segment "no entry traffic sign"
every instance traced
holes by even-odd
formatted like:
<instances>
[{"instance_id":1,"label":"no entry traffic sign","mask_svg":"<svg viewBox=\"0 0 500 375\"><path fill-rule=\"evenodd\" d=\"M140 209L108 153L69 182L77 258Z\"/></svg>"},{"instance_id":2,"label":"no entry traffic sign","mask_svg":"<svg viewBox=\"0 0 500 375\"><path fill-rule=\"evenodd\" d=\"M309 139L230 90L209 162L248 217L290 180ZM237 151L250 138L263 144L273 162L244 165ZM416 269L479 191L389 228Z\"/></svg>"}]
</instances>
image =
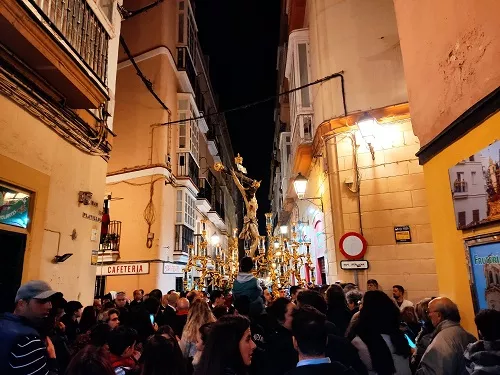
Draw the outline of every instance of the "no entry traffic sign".
<instances>
[{"instance_id":1,"label":"no entry traffic sign","mask_svg":"<svg viewBox=\"0 0 500 375\"><path fill-rule=\"evenodd\" d=\"M367 242L364 237L360 234L355 232L348 232L342 236L339 243L340 251L347 259L352 260L362 259L366 252L367 248Z\"/></svg>"}]
</instances>

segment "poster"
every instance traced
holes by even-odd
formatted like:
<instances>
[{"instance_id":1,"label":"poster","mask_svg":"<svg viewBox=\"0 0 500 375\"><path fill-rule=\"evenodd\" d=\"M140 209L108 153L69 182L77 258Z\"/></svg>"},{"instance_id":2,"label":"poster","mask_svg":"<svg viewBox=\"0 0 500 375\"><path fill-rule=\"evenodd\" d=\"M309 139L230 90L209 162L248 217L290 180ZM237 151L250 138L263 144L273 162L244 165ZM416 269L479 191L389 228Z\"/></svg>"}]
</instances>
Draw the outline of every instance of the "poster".
<instances>
[{"instance_id":1,"label":"poster","mask_svg":"<svg viewBox=\"0 0 500 375\"><path fill-rule=\"evenodd\" d=\"M470 256L470 265L471 265L478 310L485 309L494 309L500 312L500 242L489 242L491 243L479 244L469 246Z\"/></svg>"},{"instance_id":2,"label":"poster","mask_svg":"<svg viewBox=\"0 0 500 375\"><path fill-rule=\"evenodd\" d=\"M453 201L455 218L457 229L469 229L487 223L500 220L500 141L496 141L487 147L459 162L453 167L449 169L449 178Z\"/></svg>"},{"instance_id":3,"label":"poster","mask_svg":"<svg viewBox=\"0 0 500 375\"><path fill-rule=\"evenodd\" d=\"M5 186L0 185L0 223L2 224L15 226L26 229L29 221L29 202L30 196L27 194Z\"/></svg>"}]
</instances>

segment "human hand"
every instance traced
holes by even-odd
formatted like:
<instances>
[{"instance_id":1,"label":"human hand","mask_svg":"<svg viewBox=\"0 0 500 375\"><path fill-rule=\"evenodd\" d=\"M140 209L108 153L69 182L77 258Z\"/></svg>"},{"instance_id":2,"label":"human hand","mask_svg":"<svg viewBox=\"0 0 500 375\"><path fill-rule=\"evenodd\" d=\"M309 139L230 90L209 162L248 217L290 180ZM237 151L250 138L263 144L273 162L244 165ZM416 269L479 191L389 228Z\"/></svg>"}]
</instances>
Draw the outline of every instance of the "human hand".
<instances>
[{"instance_id":1,"label":"human hand","mask_svg":"<svg viewBox=\"0 0 500 375\"><path fill-rule=\"evenodd\" d=\"M153 325L153 329L156 333L157 332L159 328L157 324L158 323L154 323Z\"/></svg>"},{"instance_id":2,"label":"human hand","mask_svg":"<svg viewBox=\"0 0 500 375\"><path fill-rule=\"evenodd\" d=\"M45 341L48 358L55 359L56 357L55 347L54 346L50 338L48 337L46 337Z\"/></svg>"}]
</instances>

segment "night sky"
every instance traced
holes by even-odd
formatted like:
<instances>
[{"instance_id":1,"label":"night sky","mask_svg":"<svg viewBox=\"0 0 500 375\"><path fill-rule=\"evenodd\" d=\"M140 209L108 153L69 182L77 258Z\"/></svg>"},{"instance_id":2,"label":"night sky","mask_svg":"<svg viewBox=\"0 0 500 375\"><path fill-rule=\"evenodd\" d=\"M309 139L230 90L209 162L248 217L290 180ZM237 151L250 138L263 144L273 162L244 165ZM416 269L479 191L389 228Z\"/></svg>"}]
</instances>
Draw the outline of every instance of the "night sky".
<instances>
[{"instance_id":1,"label":"night sky","mask_svg":"<svg viewBox=\"0 0 500 375\"><path fill-rule=\"evenodd\" d=\"M276 64L279 36L280 2L276 0L196 0L196 17L198 28L198 35L204 54L209 56L209 69L213 87L219 98L219 110L224 110L252 102L276 94ZM259 208L258 214L261 231L265 227L264 213L269 212L270 206L268 198L274 129L274 113L275 101L271 101L245 110L228 113L226 117L235 155L240 152L249 176L263 181L257 193Z\"/></svg>"}]
</instances>

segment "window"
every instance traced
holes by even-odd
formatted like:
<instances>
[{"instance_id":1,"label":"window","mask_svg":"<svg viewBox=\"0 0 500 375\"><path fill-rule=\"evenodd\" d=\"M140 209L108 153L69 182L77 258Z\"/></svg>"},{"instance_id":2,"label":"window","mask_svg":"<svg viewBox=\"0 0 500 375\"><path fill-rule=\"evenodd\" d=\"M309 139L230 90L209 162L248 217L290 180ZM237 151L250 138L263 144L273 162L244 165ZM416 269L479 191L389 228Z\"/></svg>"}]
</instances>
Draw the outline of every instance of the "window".
<instances>
[{"instance_id":1,"label":"window","mask_svg":"<svg viewBox=\"0 0 500 375\"><path fill-rule=\"evenodd\" d=\"M472 211L473 217L473 222L478 222L480 221L479 216L479 210L477 209Z\"/></svg>"},{"instance_id":2,"label":"window","mask_svg":"<svg viewBox=\"0 0 500 375\"><path fill-rule=\"evenodd\" d=\"M464 178L464 172L457 172L457 179L458 181L462 181Z\"/></svg>"},{"instance_id":3,"label":"window","mask_svg":"<svg viewBox=\"0 0 500 375\"><path fill-rule=\"evenodd\" d=\"M199 141L200 133L197 121L182 121L191 118L195 117L190 104L189 96L183 94L178 101L178 118L183 122L179 123L178 144L179 151L189 151L198 165L199 160Z\"/></svg>"},{"instance_id":4,"label":"window","mask_svg":"<svg viewBox=\"0 0 500 375\"><path fill-rule=\"evenodd\" d=\"M187 45L190 56L192 61L194 62L196 50L197 40L197 28L192 8L189 0L178 0L178 17L177 40L179 44Z\"/></svg>"},{"instance_id":5,"label":"window","mask_svg":"<svg viewBox=\"0 0 500 375\"><path fill-rule=\"evenodd\" d=\"M178 189L176 195L176 224L183 224L188 226L189 228L194 229L195 225L195 200L187 190L183 189Z\"/></svg>"},{"instance_id":6,"label":"window","mask_svg":"<svg viewBox=\"0 0 500 375\"><path fill-rule=\"evenodd\" d=\"M174 252L180 252L188 254L189 250L189 245L194 245L194 231L186 226L184 225L175 225L175 245Z\"/></svg>"},{"instance_id":7,"label":"window","mask_svg":"<svg viewBox=\"0 0 500 375\"><path fill-rule=\"evenodd\" d=\"M475 185L476 185L476 172L474 171L471 172L471 176L472 184Z\"/></svg>"},{"instance_id":8,"label":"window","mask_svg":"<svg viewBox=\"0 0 500 375\"><path fill-rule=\"evenodd\" d=\"M465 227L466 223L466 212L464 211L460 211L462 212L458 212L458 227L460 228Z\"/></svg>"},{"instance_id":9,"label":"window","mask_svg":"<svg viewBox=\"0 0 500 375\"><path fill-rule=\"evenodd\" d=\"M28 225L29 220L30 193L20 191L16 188L10 186L0 185L0 223L2 224L14 226L26 229Z\"/></svg>"},{"instance_id":10,"label":"window","mask_svg":"<svg viewBox=\"0 0 500 375\"><path fill-rule=\"evenodd\" d=\"M303 43L298 44L298 56L299 68L300 86L303 86L309 83L309 79L308 70L309 70L308 63L308 57L307 44ZM310 96L310 92L308 87L301 90L301 103L303 107L311 107Z\"/></svg>"},{"instance_id":11,"label":"window","mask_svg":"<svg viewBox=\"0 0 500 375\"><path fill-rule=\"evenodd\" d=\"M183 291L183 277L176 277L175 282L175 288L176 292L180 292L179 293Z\"/></svg>"},{"instance_id":12,"label":"window","mask_svg":"<svg viewBox=\"0 0 500 375\"><path fill-rule=\"evenodd\" d=\"M187 125L184 121L179 124L179 149L183 149L187 148L186 139ZM182 114L179 114L179 120L184 120L186 119L186 115L184 113L180 113Z\"/></svg>"}]
</instances>

